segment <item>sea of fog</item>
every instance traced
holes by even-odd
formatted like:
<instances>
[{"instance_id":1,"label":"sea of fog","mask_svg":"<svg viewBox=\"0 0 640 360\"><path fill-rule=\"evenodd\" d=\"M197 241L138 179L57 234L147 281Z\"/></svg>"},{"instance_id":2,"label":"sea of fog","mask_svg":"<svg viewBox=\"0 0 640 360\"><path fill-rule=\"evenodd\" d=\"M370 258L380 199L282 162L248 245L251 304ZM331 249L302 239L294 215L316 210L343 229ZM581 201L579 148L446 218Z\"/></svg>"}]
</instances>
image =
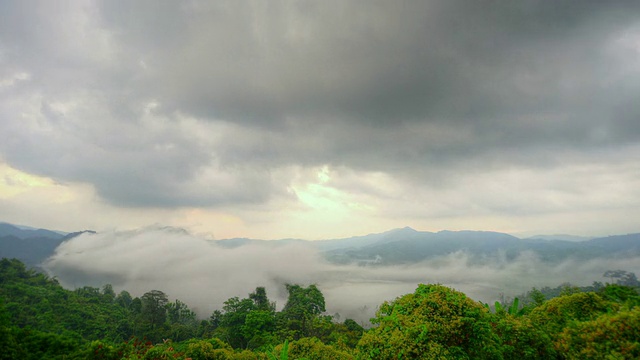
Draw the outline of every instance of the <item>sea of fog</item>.
<instances>
[{"instance_id":1,"label":"sea of fog","mask_svg":"<svg viewBox=\"0 0 640 360\"><path fill-rule=\"evenodd\" d=\"M214 310L222 308L224 301L234 296L245 297L258 286L266 287L268 295L280 310L285 303L287 295L284 284L295 283L303 285L316 284L325 296L327 313L331 315L340 314L340 319L353 318L364 323L371 317L382 302L414 291L418 283L438 283L452 287L479 301L492 302L504 296L513 297L534 287L555 286L568 282L577 285L588 285L595 281L606 281L602 276L607 269L624 269L635 272L640 269L638 258L614 259L598 259L585 262L570 260L552 266L542 262L533 253L523 253L514 261L498 255L491 264L473 265L466 253L460 252L415 264L399 266L373 266L337 265L327 262L318 250L304 244L291 244L279 246L247 245L234 248L221 247L215 242L189 234L179 229L153 227L132 231L115 231L96 234L83 234L60 245L53 256L45 262L45 269L59 280L62 285L71 289L84 286L100 287L107 283L111 283L116 291L126 290L137 297L151 290L162 290L171 299L179 299L189 305L201 318L207 318Z\"/></svg>"}]
</instances>

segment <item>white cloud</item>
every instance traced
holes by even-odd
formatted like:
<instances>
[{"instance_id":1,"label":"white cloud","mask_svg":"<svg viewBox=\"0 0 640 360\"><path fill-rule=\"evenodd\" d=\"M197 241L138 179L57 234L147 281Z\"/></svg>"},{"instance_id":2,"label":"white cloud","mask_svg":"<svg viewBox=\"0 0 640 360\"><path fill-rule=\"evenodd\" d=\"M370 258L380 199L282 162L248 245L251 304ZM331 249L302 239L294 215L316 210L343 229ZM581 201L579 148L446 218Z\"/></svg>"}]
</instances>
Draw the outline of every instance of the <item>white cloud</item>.
<instances>
[{"instance_id":1,"label":"white cloud","mask_svg":"<svg viewBox=\"0 0 640 360\"><path fill-rule=\"evenodd\" d=\"M411 265L378 267L340 266L327 263L313 247L301 245L249 245L229 249L174 228L151 227L144 229L121 232L106 232L93 235L82 235L62 244L45 265L67 288L87 285L100 286L109 282L118 290L126 289L137 297L153 289L165 291L170 298L178 298L197 310L200 317L208 317L214 309L221 309L224 301L233 296L245 297L258 286L265 286L271 299L276 301L280 309L287 299L283 283L317 284L325 296L329 315L339 311L343 318L350 317L366 321L382 302L413 291L418 283L441 283L463 291L476 300L491 302L499 298L500 294L514 296L533 287L556 286L564 282L571 282L575 285L589 285L594 281L603 281L602 275L606 270L619 268L638 272L638 258L620 259L600 259L584 262L577 262L569 259L557 265L545 264L532 254L524 253L512 262L498 255L493 262L483 265L472 265L467 254L460 252Z\"/></svg>"}]
</instances>

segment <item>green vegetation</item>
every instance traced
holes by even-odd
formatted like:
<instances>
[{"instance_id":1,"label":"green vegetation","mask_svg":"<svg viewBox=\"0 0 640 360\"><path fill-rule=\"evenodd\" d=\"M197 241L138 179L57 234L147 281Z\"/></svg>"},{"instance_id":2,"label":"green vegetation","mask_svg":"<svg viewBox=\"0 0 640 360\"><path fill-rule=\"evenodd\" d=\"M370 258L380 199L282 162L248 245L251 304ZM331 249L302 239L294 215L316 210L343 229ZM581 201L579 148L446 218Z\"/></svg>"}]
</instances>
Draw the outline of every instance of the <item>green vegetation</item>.
<instances>
[{"instance_id":1,"label":"green vegetation","mask_svg":"<svg viewBox=\"0 0 640 360\"><path fill-rule=\"evenodd\" d=\"M0 267L0 359L263 359L589 359L640 359L640 297L634 274L618 270L608 273L617 284L597 284L587 290L564 285L555 297L548 298L548 293L535 289L517 299L492 307L475 301L460 292L441 285L419 285L414 292L382 304L372 320L374 327L366 330L351 318L339 323L325 313L325 298L316 285L287 284L288 300L280 312L268 298L265 288L259 287L246 298L231 297L206 320L197 319L195 313L179 300L170 301L162 291L154 290L136 298L124 290L117 295L109 284L101 288L83 287L72 291L63 289L55 279L27 268L18 260L1 259Z\"/></svg>"}]
</instances>

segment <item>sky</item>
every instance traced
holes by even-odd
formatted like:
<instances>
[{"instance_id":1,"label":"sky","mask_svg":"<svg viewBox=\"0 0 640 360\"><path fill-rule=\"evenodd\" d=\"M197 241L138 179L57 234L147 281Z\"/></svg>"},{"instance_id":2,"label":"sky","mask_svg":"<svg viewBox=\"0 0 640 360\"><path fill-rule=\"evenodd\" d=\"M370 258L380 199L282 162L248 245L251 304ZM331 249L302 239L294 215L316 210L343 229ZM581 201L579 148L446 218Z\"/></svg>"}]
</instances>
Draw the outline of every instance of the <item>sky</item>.
<instances>
[{"instance_id":1,"label":"sky","mask_svg":"<svg viewBox=\"0 0 640 360\"><path fill-rule=\"evenodd\" d=\"M0 221L66 231L140 228L155 224L179 227L206 238L251 237L265 239L289 238L320 239L361 235L407 226L420 230L490 230L517 234L564 233L591 236L640 232L640 18L640 2L636 1L304 1L7 1L0 1Z\"/></svg>"}]
</instances>

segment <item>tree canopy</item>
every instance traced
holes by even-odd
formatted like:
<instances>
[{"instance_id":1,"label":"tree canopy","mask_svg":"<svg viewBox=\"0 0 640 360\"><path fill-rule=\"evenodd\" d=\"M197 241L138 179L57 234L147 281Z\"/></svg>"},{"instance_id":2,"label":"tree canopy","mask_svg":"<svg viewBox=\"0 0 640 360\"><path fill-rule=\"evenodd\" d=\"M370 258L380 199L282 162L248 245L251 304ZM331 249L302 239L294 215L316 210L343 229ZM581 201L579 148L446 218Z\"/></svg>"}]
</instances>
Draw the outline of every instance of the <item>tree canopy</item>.
<instances>
[{"instance_id":1,"label":"tree canopy","mask_svg":"<svg viewBox=\"0 0 640 360\"><path fill-rule=\"evenodd\" d=\"M327 315L324 296L317 285L284 284L289 296L281 311L269 300L265 287L258 287L245 298L231 297L207 319L198 319L188 305L158 290L152 290L136 298L123 289L118 295L110 284L97 288L85 286L72 290L63 289L55 279L26 267L18 260L1 259L0 268L0 359L233 359L490 359L578 359L589 358L640 359L640 295L637 288L616 283L586 288L561 286L555 297L547 298L547 289L533 290L520 301L516 299L492 308L468 297L463 293L442 285L420 284L414 292L381 304L372 321L373 327L366 329L352 319L339 320Z\"/></svg>"}]
</instances>

